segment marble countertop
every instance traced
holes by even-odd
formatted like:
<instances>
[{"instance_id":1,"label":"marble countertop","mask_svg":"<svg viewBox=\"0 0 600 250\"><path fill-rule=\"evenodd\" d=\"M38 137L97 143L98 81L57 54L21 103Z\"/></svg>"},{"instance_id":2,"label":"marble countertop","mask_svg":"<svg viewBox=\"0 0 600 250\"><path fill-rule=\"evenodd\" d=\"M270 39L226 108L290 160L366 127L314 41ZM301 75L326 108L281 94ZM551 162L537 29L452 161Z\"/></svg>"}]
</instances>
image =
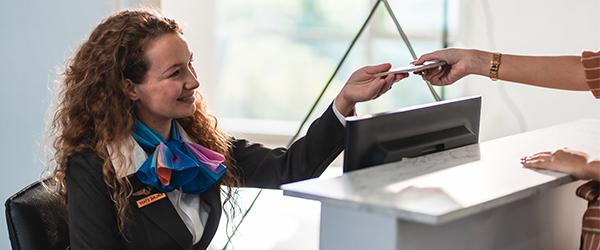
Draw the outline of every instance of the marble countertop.
<instances>
[{"instance_id":1,"label":"marble countertop","mask_svg":"<svg viewBox=\"0 0 600 250\"><path fill-rule=\"evenodd\" d=\"M352 172L330 179L313 179L281 186L285 195L321 201L326 204L393 216L405 220L433 225L447 222L512 202L563 184L575 181L572 177L561 173L526 169L519 163L521 157L543 151L551 151L565 147L582 150L595 157L600 157L600 120L580 120L577 121L506 137L459 148Z\"/></svg>"}]
</instances>

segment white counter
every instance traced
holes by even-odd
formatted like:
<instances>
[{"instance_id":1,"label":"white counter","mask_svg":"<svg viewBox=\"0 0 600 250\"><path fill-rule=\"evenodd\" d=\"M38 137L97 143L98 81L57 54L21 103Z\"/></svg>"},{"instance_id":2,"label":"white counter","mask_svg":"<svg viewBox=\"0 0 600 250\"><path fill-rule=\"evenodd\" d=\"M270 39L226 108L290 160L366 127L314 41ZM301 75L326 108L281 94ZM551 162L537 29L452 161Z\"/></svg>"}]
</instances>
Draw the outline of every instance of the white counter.
<instances>
[{"instance_id":1,"label":"white counter","mask_svg":"<svg viewBox=\"0 0 600 250\"><path fill-rule=\"evenodd\" d=\"M567 190L557 191L555 187L576 181L571 177L561 173L524 169L520 163L521 157L542 151L550 151L564 147L583 150L594 156L600 156L600 120L581 120L574 122L560 125L442 152L421 157L352 172L332 179L314 179L282 186L285 195L321 201L322 205L322 232L327 211L348 211L366 216L378 216L382 218L392 218L396 221L392 227L405 222L429 225L434 227L455 221L471 220L473 216L507 206L516 201L533 196L537 193L550 193L556 191L564 195L566 200L556 199L558 203L571 203L573 207L556 213L573 214L571 218L581 218L581 213L585 206L585 202L574 197L574 190L579 183L570 185ZM577 229L580 222L571 220L571 228ZM400 244L396 243L391 249L400 249ZM549 208L543 212L551 214L553 209ZM538 223L535 221L523 221L523 223ZM521 214L526 208L518 208ZM322 242L326 240L321 232ZM542 246L537 244L527 246Z\"/></svg>"}]
</instances>

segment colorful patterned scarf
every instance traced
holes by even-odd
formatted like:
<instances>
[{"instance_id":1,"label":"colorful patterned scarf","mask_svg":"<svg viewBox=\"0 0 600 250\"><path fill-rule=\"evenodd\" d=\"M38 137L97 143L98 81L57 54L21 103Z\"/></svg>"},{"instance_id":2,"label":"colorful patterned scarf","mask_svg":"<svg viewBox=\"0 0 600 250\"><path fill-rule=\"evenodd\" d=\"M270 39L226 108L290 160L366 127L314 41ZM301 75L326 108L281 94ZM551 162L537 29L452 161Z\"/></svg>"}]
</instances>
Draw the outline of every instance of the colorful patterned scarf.
<instances>
[{"instance_id":1,"label":"colorful patterned scarf","mask_svg":"<svg viewBox=\"0 0 600 250\"><path fill-rule=\"evenodd\" d=\"M171 139L167 140L140 121L136 119L134 127L133 137L142 148L148 153L148 157L135 174L138 179L143 183L153 187L163 192L168 192L178 189L186 193L200 193L205 191L212 187L221 178L225 171L226 166L222 164L225 160L224 156L198 144L183 142L176 123L174 119L171 125L170 138Z\"/></svg>"}]
</instances>

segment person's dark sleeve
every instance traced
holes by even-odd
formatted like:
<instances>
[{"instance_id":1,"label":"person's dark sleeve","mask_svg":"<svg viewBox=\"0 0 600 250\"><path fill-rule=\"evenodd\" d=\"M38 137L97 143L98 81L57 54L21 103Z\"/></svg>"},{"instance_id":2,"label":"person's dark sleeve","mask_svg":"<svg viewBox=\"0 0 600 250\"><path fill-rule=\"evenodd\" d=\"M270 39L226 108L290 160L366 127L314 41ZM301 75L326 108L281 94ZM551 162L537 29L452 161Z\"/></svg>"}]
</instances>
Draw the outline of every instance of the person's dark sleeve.
<instances>
[{"instance_id":1,"label":"person's dark sleeve","mask_svg":"<svg viewBox=\"0 0 600 250\"><path fill-rule=\"evenodd\" d=\"M291 145L289 149L283 148L277 148L273 149L267 148L260 144L254 144L244 140L233 140L233 153L234 163L238 169L243 185L248 187L277 188L283 184L315 177L319 176L339 154L343 149L345 131L343 126L335 115L330 105L323 115L312 123L307 132L306 136L298 140Z\"/></svg>"},{"instance_id":2,"label":"person's dark sleeve","mask_svg":"<svg viewBox=\"0 0 600 250\"><path fill-rule=\"evenodd\" d=\"M114 204L111 200L109 191L102 179L102 159L92 154L76 155L70 159L66 174L68 202L68 217L69 221L70 249L76 250L81 249L119 249L123 248L120 244L121 237L118 231Z\"/></svg>"}]
</instances>

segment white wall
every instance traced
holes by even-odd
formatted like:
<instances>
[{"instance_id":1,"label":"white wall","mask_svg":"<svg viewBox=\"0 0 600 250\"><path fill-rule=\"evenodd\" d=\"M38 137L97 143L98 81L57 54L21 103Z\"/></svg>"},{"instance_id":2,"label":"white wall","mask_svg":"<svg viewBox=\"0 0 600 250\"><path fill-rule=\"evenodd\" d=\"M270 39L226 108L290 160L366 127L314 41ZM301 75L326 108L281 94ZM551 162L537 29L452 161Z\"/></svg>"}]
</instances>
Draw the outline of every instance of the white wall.
<instances>
[{"instance_id":1,"label":"white wall","mask_svg":"<svg viewBox=\"0 0 600 250\"><path fill-rule=\"evenodd\" d=\"M525 1L513 0L494 1L488 0L461 0L461 15L458 42L467 47L496 50L505 53L514 53L536 55L560 55L567 54L580 55L582 50L600 50L600 21L597 16L600 9L600 1L594 0L567 1L561 0L529 0ZM524 116L528 130L539 128L583 118L591 118L600 119L600 100L594 99L590 92L572 92L552 90L515 84L501 81L493 82L488 78L473 76L467 78L462 84L466 84L467 94L478 94L483 96L483 103L481 133L482 141L519 132L519 126L515 117L500 94L502 86ZM485 2L489 4L493 26L486 26ZM488 35L490 30L492 37L491 43Z\"/></svg>"}]
</instances>

